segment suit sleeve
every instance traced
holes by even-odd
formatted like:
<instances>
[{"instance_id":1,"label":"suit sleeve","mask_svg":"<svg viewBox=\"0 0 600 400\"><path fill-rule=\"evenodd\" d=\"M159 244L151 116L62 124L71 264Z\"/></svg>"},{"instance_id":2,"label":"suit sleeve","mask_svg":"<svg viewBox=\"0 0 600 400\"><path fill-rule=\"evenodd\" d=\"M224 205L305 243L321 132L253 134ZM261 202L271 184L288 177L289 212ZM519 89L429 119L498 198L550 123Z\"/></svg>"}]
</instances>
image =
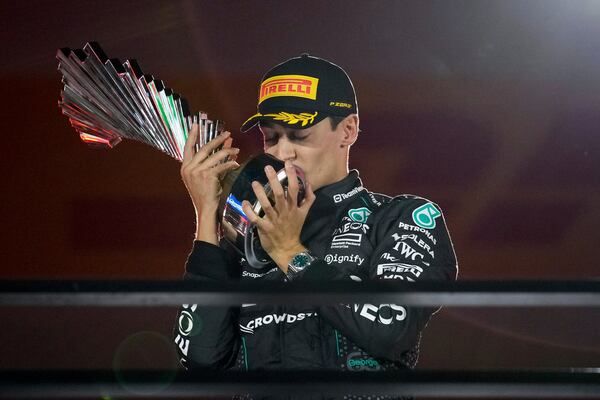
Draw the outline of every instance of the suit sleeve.
<instances>
[{"instance_id":1,"label":"suit sleeve","mask_svg":"<svg viewBox=\"0 0 600 400\"><path fill-rule=\"evenodd\" d=\"M416 198L408 200L401 207L392 205L378 215L371 241L374 247L365 273L371 281L381 279L409 281L428 280L451 281L456 279L457 265L453 248L440 208L424 199ZM398 360L401 354L414 346L419 336L435 309L416 307L410 307L394 304L339 304L318 307L321 317L374 357ZM320 260L307 268L306 273L302 276L302 280L352 280L343 269Z\"/></svg>"},{"instance_id":2,"label":"suit sleeve","mask_svg":"<svg viewBox=\"0 0 600 400\"><path fill-rule=\"evenodd\" d=\"M207 307L196 304L183 304L179 311L173 333L174 339L181 363L186 369L191 370L200 368L219 369L227 369L234 365L240 345L240 340L238 332L238 322L239 308L223 307ZM226 251L219 247L202 241L195 241L192 251L187 259L184 280L211 281L224 281L236 278L235 263L231 260Z\"/></svg>"}]
</instances>

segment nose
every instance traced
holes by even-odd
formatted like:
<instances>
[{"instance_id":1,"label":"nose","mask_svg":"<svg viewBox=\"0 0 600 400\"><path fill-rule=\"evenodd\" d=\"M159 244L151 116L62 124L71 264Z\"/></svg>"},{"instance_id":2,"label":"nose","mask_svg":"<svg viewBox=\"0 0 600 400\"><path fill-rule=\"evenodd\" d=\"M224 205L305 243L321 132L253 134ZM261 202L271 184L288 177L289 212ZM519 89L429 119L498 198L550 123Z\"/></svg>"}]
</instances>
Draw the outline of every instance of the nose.
<instances>
[{"instance_id":1,"label":"nose","mask_svg":"<svg viewBox=\"0 0 600 400\"><path fill-rule=\"evenodd\" d=\"M279 159L284 161L289 160L294 160L296 157L294 144L285 137L281 137L276 146L274 146L272 155Z\"/></svg>"}]
</instances>

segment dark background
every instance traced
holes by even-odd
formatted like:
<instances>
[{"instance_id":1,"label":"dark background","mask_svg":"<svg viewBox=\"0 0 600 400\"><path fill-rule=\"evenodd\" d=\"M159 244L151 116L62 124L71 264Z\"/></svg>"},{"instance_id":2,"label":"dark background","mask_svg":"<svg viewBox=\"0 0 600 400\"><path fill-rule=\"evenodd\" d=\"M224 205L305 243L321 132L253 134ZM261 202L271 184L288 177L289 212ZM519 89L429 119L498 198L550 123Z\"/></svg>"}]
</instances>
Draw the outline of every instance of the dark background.
<instances>
[{"instance_id":1,"label":"dark background","mask_svg":"<svg viewBox=\"0 0 600 400\"><path fill-rule=\"evenodd\" d=\"M142 67L188 98L194 110L201 109L227 122L244 157L261 151L259 134L240 135L238 126L255 111L258 80L270 66L306 51L342 65L353 79L358 94L362 132L351 153L351 167L358 168L367 188L389 194L412 193L430 198L443 208L459 260L461 279L597 279L600 250L600 1L498 1L53 1L2 2L0 83L2 87L2 224L1 279L179 279L193 238L194 212L179 176L179 163L158 151L134 142L124 142L111 151L94 151L82 144L57 106L61 85L54 53L60 47L81 48L88 40L98 40L110 57L138 59ZM531 309L444 309L432 320L424 336L420 367L465 369L589 367L600 366L599 311L563 308ZM42 308L0 309L0 368L120 368L124 365L152 367L172 362L168 339L176 309Z\"/></svg>"}]
</instances>

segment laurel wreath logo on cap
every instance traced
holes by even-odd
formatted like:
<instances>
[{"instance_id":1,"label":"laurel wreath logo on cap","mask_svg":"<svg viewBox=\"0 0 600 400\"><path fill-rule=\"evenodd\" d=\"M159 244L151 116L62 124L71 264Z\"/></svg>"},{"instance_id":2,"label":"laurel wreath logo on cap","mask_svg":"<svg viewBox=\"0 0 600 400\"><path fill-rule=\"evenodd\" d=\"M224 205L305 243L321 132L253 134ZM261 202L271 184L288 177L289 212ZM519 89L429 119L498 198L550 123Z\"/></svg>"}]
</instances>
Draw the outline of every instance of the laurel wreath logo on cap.
<instances>
[{"instance_id":1,"label":"laurel wreath logo on cap","mask_svg":"<svg viewBox=\"0 0 600 400\"><path fill-rule=\"evenodd\" d=\"M280 112L278 113L268 113L264 114L258 113L249 118L246 122L252 119L263 116L267 117L271 117L275 120L284 122L290 125L301 123L301 126L305 126L308 124L313 122L315 118L318 114L318 112L312 113L303 113L297 114L285 112Z\"/></svg>"},{"instance_id":2,"label":"laurel wreath logo on cap","mask_svg":"<svg viewBox=\"0 0 600 400\"><path fill-rule=\"evenodd\" d=\"M295 124L301 122L303 126L313 122L315 117L317 116L318 112L313 113L315 114L305 113L296 114L284 112L280 112L276 114L271 113L267 114L264 114L264 116L273 117L274 120L285 122L290 125Z\"/></svg>"}]
</instances>

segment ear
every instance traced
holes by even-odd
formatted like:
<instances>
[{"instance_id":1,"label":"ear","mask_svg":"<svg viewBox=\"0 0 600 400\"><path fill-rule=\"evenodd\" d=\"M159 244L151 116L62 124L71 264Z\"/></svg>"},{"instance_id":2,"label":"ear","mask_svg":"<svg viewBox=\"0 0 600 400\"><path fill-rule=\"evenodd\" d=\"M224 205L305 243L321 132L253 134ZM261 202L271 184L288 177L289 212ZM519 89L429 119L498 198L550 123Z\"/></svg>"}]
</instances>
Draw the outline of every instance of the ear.
<instances>
[{"instance_id":1,"label":"ear","mask_svg":"<svg viewBox=\"0 0 600 400\"><path fill-rule=\"evenodd\" d=\"M351 114L341 121L337 128L342 130L342 137L341 146L351 146L357 139L358 134L359 130L359 118L357 114Z\"/></svg>"}]
</instances>

